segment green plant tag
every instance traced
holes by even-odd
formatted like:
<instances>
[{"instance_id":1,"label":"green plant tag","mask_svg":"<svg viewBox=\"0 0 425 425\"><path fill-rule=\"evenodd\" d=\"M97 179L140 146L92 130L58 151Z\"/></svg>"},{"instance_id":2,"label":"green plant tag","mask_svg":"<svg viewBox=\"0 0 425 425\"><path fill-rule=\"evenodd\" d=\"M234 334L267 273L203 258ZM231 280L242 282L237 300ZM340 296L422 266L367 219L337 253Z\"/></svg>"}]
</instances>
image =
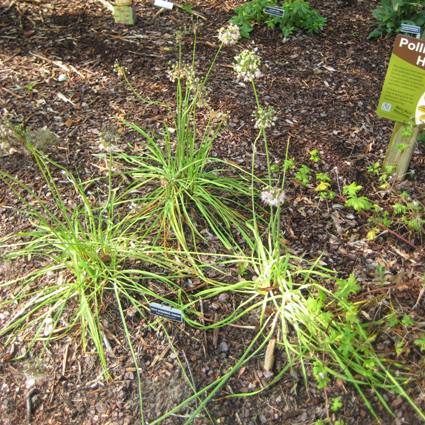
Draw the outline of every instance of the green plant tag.
<instances>
[{"instance_id":1,"label":"green plant tag","mask_svg":"<svg viewBox=\"0 0 425 425\"><path fill-rule=\"evenodd\" d=\"M417 125L425 123L425 113L420 112L425 105L425 41L402 35L398 35L396 38L386 76L380 98L377 110L377 114L383 118L389 119L394 121L405 122L415 117Z\"/></svg>"},{"instance_id":2,"label":"green plant tag","mask_svg":"<svg viewBox=\"0 0 425 425\"><path fill-rule=\"evenodd\" d=\"M134 8L131 6L120 6L114 5L113 8L113 12L115 23L127 25L134 25L135 23L135 15Z\"/></svg>"}]
</instances>

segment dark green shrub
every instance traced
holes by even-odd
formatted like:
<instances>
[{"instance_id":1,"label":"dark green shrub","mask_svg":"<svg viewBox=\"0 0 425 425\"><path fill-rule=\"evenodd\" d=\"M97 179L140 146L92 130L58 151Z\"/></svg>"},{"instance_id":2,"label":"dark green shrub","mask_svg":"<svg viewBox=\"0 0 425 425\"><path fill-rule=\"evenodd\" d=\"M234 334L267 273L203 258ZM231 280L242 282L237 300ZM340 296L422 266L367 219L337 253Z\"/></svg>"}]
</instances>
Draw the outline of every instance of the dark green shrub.
<instances>
[{"instance_id":1,"label":"dark green shrub","mask_svg":"<svg viewBox=\"0 0 425 425\"><path fill-rule=\"evenodd\" d=\"M378 26L370 33L368 38L377 38L382 36L385 34L393 34L399 32L400 26L402 22L418 25L423 27L425 24L425 2L422 0L381 0L377 8L373 11L373 15L378 22Z\"/></svg>"},{"instance_id":2,"label":"dark green shrub","mask_svg":"<svg viewBox=\"0 0 425 425\"><path fill-rule=\"evenodd\" d=\"M264 8L270 6L276 6L276 0L252 0L236 8L236 15L230 21L239 26L242 37L248 38L253 29L255 24L259 23L264 24L273 29L279 27L284 37L288 37L293 34L296 29L300 29L312 33L316 33L322 30L325 26L326 20L319 12L311 7L307 0L289 0L284 2L282 6L284 13L282 17L268 15L264 12Z\"/></svg>"}]
</instances>

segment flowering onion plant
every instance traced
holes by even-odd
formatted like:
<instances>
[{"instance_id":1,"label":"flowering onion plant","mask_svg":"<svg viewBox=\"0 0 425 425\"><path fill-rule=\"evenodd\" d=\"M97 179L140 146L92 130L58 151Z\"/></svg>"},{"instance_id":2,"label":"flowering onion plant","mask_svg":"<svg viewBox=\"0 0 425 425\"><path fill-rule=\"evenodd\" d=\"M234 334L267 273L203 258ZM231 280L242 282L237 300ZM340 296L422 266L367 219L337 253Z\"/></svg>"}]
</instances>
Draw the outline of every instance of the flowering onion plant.
<instances>
[{"instance_id":1,"label":"flowering onion plant","mask_svg":"<svg viewBox=\"0 0 425 425\"><path fill-rule=\"evenodd\" d=\"M228 250L234 246L234 233L246 236L244 208L251 195L251 174L235 164L211 157L210 153L213 143L219 138L224 124L222 115L212 110L206 101L206 83L223 46L233 44L239 38L237 28L231 25L219 31L220 44L206 75L202 78L198 77L195 70L195 55L196 37L192 57L192 64L188 65L183 63L180 43L178 62L168 73L169 79L176 82L176 110L173 129L165 126L162 135L151 133L134 124L126 123L144 138L147 153L140 155L122 153L116 156L128 164L127 174L133 181L127 192L131 194L138 209L136 213L147 223L146 234L153 235L154 240L162 239L165 243L174 238L181 247L186 248L196 246L196 241L204 239L206 233L200 231L201 227L213 233ZM200 107L208 118L206 123L200 124Z\"/></svg>"},{"instance_id":2,"label":"flowering onion plant","mask_svg":"<svg viewBox=\"0 0 425 425\"><path fill-rule=\"evenodd\" d=\"M320 265L320 258L311 262L290 253L282 240L283 232L281 217L285 204L285 180L286 168L283 166L283 176L276 178L270 165L266 131L274 122L274 113L260 104L255 81L261 75L259 58L255 51L245 51L236 57L234 69L240 79L251 83L257 105L258 135L254 141L251 176L255 176L254 167L258 141L263 140L268 166L268 184L261 193L260 200L270 208L266 230L260 223L256 202L258 198L252 193L252 219L248 224L251 251L248 256L241 247L239 255L220 256L216 263L217 268L221 261L222 270L231 270L223 281L210 282L208 287L192 295L190 300L184 307L187 323L202 330L211 330L234 324L243 325L249 318L258 317L258 332L242 355L226 373L153 422L157 424L195 400L204 397L184 423L188 425L214 396L240 368L247 365L248 361L270 347L280 349L284 365L264 387L250 393L232 394L227 397L254 395L276 383L292 368L300 369L307 387L310 377L315 380L318 388L324 389L335 378L353 385L373 416L379 418L365 391L371 389L383 407L392 415L392 409L381 392L387 391L395 393L405 398L421 418L425 420L425 415L403 388L403 384L408 381L408 374L400 367L395 374L391 371L386 360L377 354L372 344L373 335L369 333L369 326L360 320L359 308L350 298L361 290L354 276L339 280L333 271ZM204 310L198 311L197 306L209 299L216 299L224 293L239 294L238 300L231 313L214 321L206 321ZM264 110L273 117L264 120ZM235 269L240 271L238 280L234 278ZM284 159L288 159L289 141Z\"/></svg>"}]
</instances>

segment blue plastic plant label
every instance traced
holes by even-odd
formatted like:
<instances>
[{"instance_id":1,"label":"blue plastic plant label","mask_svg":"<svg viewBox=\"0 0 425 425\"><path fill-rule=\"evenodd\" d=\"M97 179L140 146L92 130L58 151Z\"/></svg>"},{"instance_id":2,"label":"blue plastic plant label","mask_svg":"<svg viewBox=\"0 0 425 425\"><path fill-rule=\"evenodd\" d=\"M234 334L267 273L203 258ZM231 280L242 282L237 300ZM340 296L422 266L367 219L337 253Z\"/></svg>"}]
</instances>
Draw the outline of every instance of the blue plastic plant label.
<instances>
[{"instance_id":1,"label":"blue plastic plant label","mask_svg":"<svg viewBox=\"0 0 425 425\"><path fill-rule=\"evenodd\" d=\"M281 17L284 15L284 11L283 8L275 6L268 6L270 7L265 7L263 11L264 11L264 13L274 16Z\"/></svg>"},{"instance_id":2,"label":"blue plastic plant label","mask_svg":"<svg viewBox=\"0 0 425 425\"><path fill-rule=\"evenodd\" d=\"M400 27L400 32L402 33L414 35L418 38L420 38L421 34L421 28L422 27L411 24L402 23Z\"/></svg>"},{"instance_id":3,"label":"blue plastic plant label","mask_svg":"<svg viewBox=\"0 0 425 425\"><path fill-rule=\"evenodd\" d=\"M150 306L150 312L153 314L178 322L182 322L183 320L183 316L181 311L177 309L163 304L155 303L150 303L149 308Z\"/></svg>"}]
</instances>

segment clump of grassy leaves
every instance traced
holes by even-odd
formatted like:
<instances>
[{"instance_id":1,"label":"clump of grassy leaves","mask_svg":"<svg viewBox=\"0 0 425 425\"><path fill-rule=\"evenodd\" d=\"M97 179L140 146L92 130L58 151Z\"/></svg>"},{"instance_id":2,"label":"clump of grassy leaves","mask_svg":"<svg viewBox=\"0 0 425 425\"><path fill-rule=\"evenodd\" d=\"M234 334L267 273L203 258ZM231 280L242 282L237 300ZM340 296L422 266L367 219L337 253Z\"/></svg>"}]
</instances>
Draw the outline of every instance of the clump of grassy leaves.
<instances>
[{"instance_id":1,"label":"clump of grassy leaves","mask_svg":"<svg viewBox=\"0 0 425 425\"><path fill-rule=\"evenodd\" d=\"M372 323L364 323L360 318L360 307L350 298L361 290L354 275L344 279L337 278L334 272L320 265L320 258L313 262L308 262L297 256L291 255L281 241L282 236L281 215L284 209L279 202L270 207L267 227L262 229L256 213L257 197L252 194L252 221L248 224L251 238L251 252L223 260L223 268L246 270L237 282L210 282L209 287L193 295L190 302L185 305L186 321L192 326L206 330L212 330L257 317L259 330L243 354L226 373L156 420L151 423L158 424L196 399L203 398L184 423L190 424L195 417L236 372L273 341L285 357L284 367L277 372L266 388L276 383L292 368L301 369L306 387L311 377L316 381L317 388L325 389L333 377L353 386L373 416L379 419L375 409L368 396L368 391L372 392L389 414L394 415L384 395L386 391L397 394L406 399L421 418L425 420L425 415L409 396L403 387L408 381L408 373L400 366L395 373L389 368L387 360L378 355L373 346L374 334L368 331ZM197 311L196 307L201 301L215 298L224 293L237 293L241 301L229 315L213 323L205 324L203 311ZM263 139L269 167L268 184L276 186L275 193L281 193L284 188L286 167L282 178L274 179L271 169L266 137L264 129L259 129L259 135ZM265 390L263 388L250 393L234 394L230 397L253 395ZM255 85L252 81L255 96L259 107L259 100ZM256 150L254 146L253 165Z\"/></svg>"},{"instance_id":2,"label":"clump of grassy leaves","mask_svg":"<svg viewBox=\"0 0 425 425\"><path fill-rule=\"evenodd\" d=\"M0 331L0 337L7 337L10 343L18 334L27 343L30 350L38 341L49 342L78 328L85 350L89 344L95 348L105 375L109 376L106 350L108 346L101 322L102 315L107 303L110 310L112 300L122 322L122 326L129 341L124 309L131 306L142 315L146 307L146 302L153 299L164 300L160 293L151 289L150 282L155 281L165 288L167 292L178 292L175 280L182 269L181 264L174 264L163 248L147 246L135 232L134 222L128 214L121 215L116 211L117 199L117 189L112 188L112 176L109 172L105 193L96 193L103 201L92 201L87 188L94 185L93 181L82 182L61 166L32 148L32 152L47 185L50 200L47 201L13 176L0 171L0 177L21 202L29 222L27 229L3 238L0 242L3 261L13 261L30 258L33 271L1 284L2 289L9 288L9 297L0 304L2 308L18 303L21 307ZM52 172L52 167L59 169L75 196L75 205L70 206L64 198Z\"/></svg>"},{"instance_id":3,"label":"clump of grassy leaves","mask_svg":"<svg viewBox=\"0 0 425 425\"><path fill-rule=\"evenodd\" d=\"M408 375L398 368L396 376L387 366L387 362L377 354L372 345L375 336L367 330L374 324L360 321L359 306L349 298L361 290L353 274L345 279L338 279L332 271L320 266L319 259L309 265L300 258L289 254L280 242L281 231L275 219L275 225L262 235L256 225L252 226L253 244L254 248L250 256L243 256L226 262L226 267L243 263L243 268L249 270L251 276L232 284L217 284L196 294L193 303L186 307L190 313L198 300L214 298L224 293L238 293L242 300L231 314L215 323L206 326L200 321L187 319L189 324L205 329L211 329L245 321L254 315L258 317L260 332L256 335L257 347L264 347L274 338L278 348L284 352L285 366L276 373L269 386L277 382L292 368L301 369L306 387L312 375L319 388L325 389L333 377L354 386L372 415L378 417L366 391L371 390L386 410L393 413L382 393L388 391L400 395L406 399L424 420L424 415L402 387L408 380ZM251 346L251 351L237 367L242 367L256 350ZM259 390L242 396L257 394L263 390ZM280 214L276 211L270 215L275 218Z\"/></svg>"},{"instance_id":4,"label":"clump of grassy leaves","mask_svg":"<svg viewBox=\"0 0 425 425\"><path fill-rule=\"evenodd\" d=\"M198 104L215 59L202 81L177 78L175 135L165 128L162 140L133 124L127 124L143 136L147 152L139 156L122 154L116 156L130 165L127 173L135 182L120 196L112 184L112 171L108 173L106 193L98 193L103 201L93 202L87 189L93 182L82 182L58 164L30 147L48 188L51 200L47 202L14 177L2 172L0 176L26 208L30 224L28 229L3 239L0 246L5 259L32 258L42 265L27 274L0 285L13 291L10 298L2 303L2 307L17 302L23 305L0 332L11 341L18 334L32 346L39 341L48 342L79 328L85 349L89 343L95 347L105 374L108 377L106 343L101 321L107 298L114 301L134 362L138 364L125 318L125 306L131 306L142 315L149 300L155 299L182 309L187 324L202 329L219 328L256 317L259 330L234 365L223 375L198 391L191 381L193 395L151 423L158 424L195 400L198 406L186 417L185 424L190 424L235 373L274 341L286 360L284 367L277 372L267 387L277 382L292 368L300 368L306 385L312 376L319 388L325 388L333 377L353 385L372 414L378 417L365 391L371 390L388 412L393 413L382 393L388 391L401 395L409 402L421 418L425 416L402 387L407 378L400 367L395 375L373 348L374 335L368 332L370 324L360 321L359 305L350 298L361 290L353 275L345 279L338 279L333 271L320 265L320 259L310 262L291 254L282 242L285 180L289 162L287 149L283 176L277 173L271 164L265 125L261 127L253 144L252 167L250 172L211 157L210 150L220 131L220 125L214 128L210 120L201 132L197 119ZM219 256L210 255L215 270L245 270L239 280L213 281L202 273L207 264L198 264L201 254L195 251L199 240L206 242L199 229L201 224L208 227L232 253ZM203 313L196 308L200 301L212 299L224 293L238 294L239 302L232 313L211 324L205 324ZM207 287L196 293L183 293L175 281L191 271L198 273ZM52 166L60 170L75 192L77 203L71 208L64 199L51 171ZM261 179L255 176L256 146L261 139L264 144L268 175ZM258 183L266 185L265 198L271 207L266 212L258 206ZM251 199L251 219L246 221L241 203ZM172 236L178 241L178 250L172 252L163 245ZM309 184L311 170L304 169L298 176L299 182ZM137 366L141 419L144 424L140 372ZM266 110L260 103L256 84L251 80L258 111ZM153 280L168 290L167 298L149 284ZM138 203L138 214L125 212L129 201ZM187 258L197 265L189 270L182 266ZM237 245L235 233L244 236L245 246ZM358 187L352 187L346 196L357 197ZM146 245L142 237L152 235L153 246ZM315 176L323 183L329 183L328 178ZM182 57L180 49L178 65L182 68ZM265 389L250 393L236 396L254 395ZM236 177L232 174L236 169L241 175ZM320 159L316 152L311 160Z\"/></svg>"},{"instance_id":5,"label":"clump of grassy leaves","mask_svg":"<svg viewBox=\"0 0 425 425\"><path fill-rule=\"evenodd\" d=\"M179 43L179 56L175 71L177 84L176 93L176 108L173 133L165 124L162 136L150 133L135 124L127 123L129 127L142 136L146 152L139 155L121 153L116 156L128 165L126 173L133 181L127 192L132 194L133 202L140 204L139 215L144 219L146 234L154 235L154 242L165 241L175 237L179 246L187 249L195 244L197 240L204 240L206 236L199 231L201 226L213 233L228 250L234 246L234 232L244 236L246 232L244 222L246 218L242 213L247 200L250 196L250 183L249 174L235 164L211 157L211 145L219 138L223 125L222 121L215 122L214 114L208 114L207 122L200 126L199 105L205 103L206 82L222 46L220 46L206 76L200 80L195 74L195 46L191 65L183 65L181 45Z\"/></svg>"}]
</instances>

